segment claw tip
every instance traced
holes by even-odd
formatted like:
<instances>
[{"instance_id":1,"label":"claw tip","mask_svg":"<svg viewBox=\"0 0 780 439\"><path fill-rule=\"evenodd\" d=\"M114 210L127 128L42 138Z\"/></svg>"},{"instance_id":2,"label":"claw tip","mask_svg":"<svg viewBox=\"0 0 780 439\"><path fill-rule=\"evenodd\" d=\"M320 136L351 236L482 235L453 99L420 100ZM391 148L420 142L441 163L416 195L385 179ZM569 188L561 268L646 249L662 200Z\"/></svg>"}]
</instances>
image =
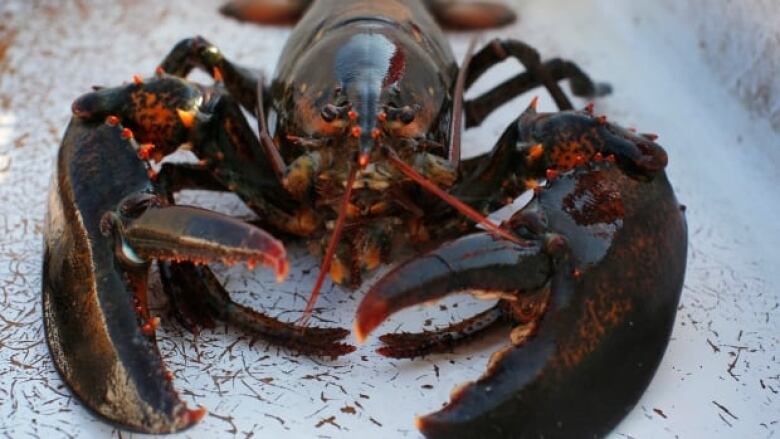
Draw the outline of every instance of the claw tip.
<instances>
[{"instance_id":1,"label":"claw tip","mask_svg":"<svg viewBox=\"0 0 780 439\"><path fill-rule=\"evenodd\" d=\"M199 422L207 414L207 410L204 406L200 406L197 408L192 410L188 410L186 415L188 419L189 423L193 424Z\"/></svg>"},{"instance_id":2,"label":"claw tip","mask_svg":"<svg viewBox=\"0 0 780 439\"><path fill-rule=\"evenodd\" d=\"M359 321L355 321L353 328L356 340L358 344L362 344L364 343L366 339L368 334L367 333L362 327L362 325L360 325Z\"/></svg>"},{"instance_id":3,"label":"claw tip","mask_svg":"<svg viewBox=\"0 0 780 439\"><path fill-rule=\"evenodd\" d=\"M276 279L277 283L282 283L286 278L289 272L289 263L286 259L282 259L277 262L276 269Z\"/></svg>"},{"instance_id":4,"label":"claw tip","mask_svg":"<svg viewBox=\"0 0 780 439\"><path fill-rule=\"evenodd\" d=\"M529 108L535 111L537 110L538 104L539 99L538 96L534 96L529 105Z\"/></svg>"},{"instance_id":5,"label":"claw tip","mask_svg":"<svg viewBox=\"0 0 780 439\"><path fill-rule=\"evenodd\" d=\"M353 331L358 343L362 344L370 333L386 320L390 313L386 302L380 299L370 297L370 295L360 303L356 313Z\"/></svg>"}]
</instances>

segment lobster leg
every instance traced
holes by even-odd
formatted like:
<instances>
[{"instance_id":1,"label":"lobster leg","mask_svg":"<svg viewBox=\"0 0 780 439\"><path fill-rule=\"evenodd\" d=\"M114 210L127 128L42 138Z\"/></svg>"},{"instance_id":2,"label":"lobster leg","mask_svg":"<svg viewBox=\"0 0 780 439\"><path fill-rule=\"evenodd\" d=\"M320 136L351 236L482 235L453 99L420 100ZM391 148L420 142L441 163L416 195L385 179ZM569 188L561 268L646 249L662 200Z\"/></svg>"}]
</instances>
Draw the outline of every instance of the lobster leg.
<instances>
[{"instance_id":1,"label":"lobster leg","mask_svg":"<svg viewBox=\"0 0 780 439\"><path fill-rule=\"evenodd\" d=\"M424 0L425 6L442 26L450 30L474 30L494 28L507 25L516 21L516 14L508 7L499 3L480 1L446 0Z\"/></svg>"},{"instance_id":2,"label":"lobster leg","mask_svg":"<svg viewBox=\"0 0 780 439\"><path fill-rule=\"evenodd\" d=\"M194 301L197 305L195 312L200 324L215 319L221 320L255 334L275 345L288 348L309 355L337 357L354 351L355 347L339 342L349 335L349 330L341 328L302 327L273 318L250 308L234 302L216 277L208 267L200 266L185 262L171 265L162 270L167 271L170 277L164 278L164 284L169 292L174 289L179 290L177 295L188 301ZM181 286L186 284L186 290Z\"/></svg>"},{"instance_id":3,"label":"lobster leg","mask_svg":"<svg viewBox=\"0 0 780 439\"><path fill-rule=\"evenodd\" d=\"M442 26L452 30L472 30L492 28L506 25L516 21L516 15L511 9L498 3L479 1L424 0L425 6ZM263 24L278 25L291 25L296 23L302 16L313 0L233 0L224 5L220 10L225 15L241 21Z\"/></svg>"},{"instance_id":4,"label":"lobster leg","mask_svg":"<svg viewBox=\"0 0 780 439\"><path fill-rule=\"evenodd\" d=\"M340 328L301 327L278 320L232 301L228 293L207 266L200 266L187 262L159 261L161 279L165 290L173 302L174 310L179 320L188 330L196 332L200 326L213 328L215 320L221 320L249 331L276 345L289 348L308 355L329 356L337 357L353 351L355 347L338 342L348 336L350 331ZM172 200L173 191L185 189L219 189L219 184L208 171L197 165L167 163L163 167L156 181L158 189L167 199Z\"/></svg>"},{"instance_id":5,"label":"lobster leg","mask_svg":"<svg viewBox=\"0 0 780 439\"><path fill-rule=\"evenodd\" d=\"M466 85L467 89L490 68L510 57L514 57L527 68L526 75L522 74L508 80L480 96L464 103L467 113L467 126L478 125L489 113L488 108L493 109L524 92L531 87L538 85L546 87L560 110L571 110L573 106L557 82L562 79L570 79L573 93L578 96L586 96L591 97L602 96L611 92L611 87L607 84L596 83L575 64L569 61L555 59L542 63L540 54L537 50L522 41L509 39L505 40L495 39L474 55L470 65Z\"/></svg>"},{"instance_id":6,"label":"lobster leg","mask_svg":"<svg viewBox=\"0 0 780 439\"><path fill-rule=\"evenodd\" d=\"M191 189L215 191L221 191L225 192L229 190L204 166L200 164L166 162L162 164L160 171L157 175L155 181L155 185L162 196L166 197L169 203L174 203L173 194L185 189Z\"/></svg>"},{"instance_id":7,"label":"lobster leg","mask_svg":"<svg viewBox=\"0 0 780 439\"><path fill-rule=\"evenodd\" d=\"M231 96L239 102L246 110L255 114L259 123L259 133L261 144L267 159L278 180L281 180L286 167L280 155L269 134L266 126L265 113L268 103L264 101L263 97L266 93L263 73L238 66L223 57L218 48L203 38L199 36L183 40L175 46L158 68L163 71L185 78L194 67L198 67L210 73L217 83L224 84ZM238 112L233 118L244 118Z\"/></svg>"},{"instance_id":8,"label":"lobster leg","mask_svg":"<svg viewBox=\"0 0 780 439\"><path fill-rule=\"evenodd\" d=\"M516 97L541 85L538 79L529 72L523 72L505 81L486 92L464 103L466 127L468 128L480 125L494 111ZM611 87L605 83L594 83L587 74L571 61L559 59L554 59L545 62L540 68L548 72L553 81L560 81L568 78L571 82L571 88L574 95L585 97L598 97L606 95L611 91Z\"/></svg>"},{"instance_id":9,"label":"lobster leg","mask_svg":"<svg viewBox=\"0 0 780 439\"><path fill-rule=\"evenodd\" d=\"M232 0L223 6L220 10L222 14L240 21L257 23L258 24L281 25L291 25L296 23L304 13L313 0Z\"/></svg>"},{"instance_id":10,"label":"lobster leg","mask_svg":"<svg viewBox=\"0 0 780 439\"><path fill-rule=\"evenodd\" d=\"M213 329L216 325L216 317L209 307L202 294L194 294L195 291L201 291L198 287L199 279L197 275L193 275L199 268L205 268L186 262L158 261L159 274L164 291L170 301L172 314L181 325L190 332L196 335L200 333L201 328Z\"/></svg>"},{"instance_id":11,"label":"lobster leg","mask_svg":"<svg viewBox=\"0 0 780 439\"><path fill-rule=\"evenodd\" d=\"M469 318L451 325L443 329L418 333L396 333L381 335L380 339L385 345L376 351L385 356L395 358L412 358L429 354L448 352L463 343L506 320L506 307L502 304L497 304L491 308Z\"/></svg>"},{"instance_id":12,"label":"lobster leg","mask_svg":"<svg viewBox=\"0 0 780 439\"><path fill-rule=\"evenodd\" d=\"M259 72L243 66L238 65L225 58L217 47L202 37L198 36L180 41L169 53L159 65L159 69L168 74L184 78L195 68L200 68L219 82L222 82L233 97L238 100L247 111L254 112L257 104L256 93L261 76Z\"/></svg>"}]
</instances>

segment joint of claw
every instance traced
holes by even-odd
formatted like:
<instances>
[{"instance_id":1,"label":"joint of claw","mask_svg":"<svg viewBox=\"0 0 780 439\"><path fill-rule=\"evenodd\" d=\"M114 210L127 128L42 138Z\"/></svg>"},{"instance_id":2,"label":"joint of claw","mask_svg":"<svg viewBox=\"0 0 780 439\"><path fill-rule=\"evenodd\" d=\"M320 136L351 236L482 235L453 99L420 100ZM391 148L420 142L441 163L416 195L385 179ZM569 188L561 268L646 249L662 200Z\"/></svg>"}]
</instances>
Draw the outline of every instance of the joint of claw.
<instances>
[{"instance_id":1,"label":"joint of claw","mask_svg":"<svg viewBox=\"0 0 780 439\"><path fill-rule=\"evenodd\" d=\"M115 243L115 254L118 260L126 266L137 267L146 265L148 261L138 255L134 249L129 244L124 237L124 225L118 214L114 212L108 212L101 217L100 226L100 231L104 236L109 237L113 235Z\"/></svg>"}]
</instances>

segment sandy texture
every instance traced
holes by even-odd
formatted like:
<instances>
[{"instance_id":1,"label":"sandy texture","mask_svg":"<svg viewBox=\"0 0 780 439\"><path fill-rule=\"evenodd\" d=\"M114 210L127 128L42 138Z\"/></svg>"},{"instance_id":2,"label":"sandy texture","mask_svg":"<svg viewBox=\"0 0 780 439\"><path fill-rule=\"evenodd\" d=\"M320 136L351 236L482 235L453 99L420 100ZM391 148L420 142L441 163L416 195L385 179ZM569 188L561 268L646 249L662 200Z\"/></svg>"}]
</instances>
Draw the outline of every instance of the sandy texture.
<instances>
[{"instance_id":1,"label":"sandy texture","mask_svg":"<svg viewBox=\"0 0 780 439\"><path fill-rule=\"evenodd\" d=\"M712 67L713 49L702 50L697 27L686 25L687 10L650 2L526 0L522 2L522 22L499 33L522 38L539 47L547 57L562 56L577 60L595 77L613 83L616 93L598 102L597 110L626 125L658 133L670 156L669 174L681 201L687 205L691 244L687 280L670 348L648 392L615 433L615 437L691 438L774 437L780 420L780 290L777 186L780 179L779 137L766 118L751 117L741 103L761 87L735 88L736 80L760 82L776 96L776 64L774 80ZM52 367L43 337L40 302L41 230L46 192L54 156L74 98L94 84L119 84L137 73L149 74L176 41L195 34L205 35L233 59L272 71L288 31L238 25L214 14L219 1L166 1L70 2L9 0L0 4L0 435L8 437L105 437L119 434L83 409L68 391ZM375 354L376 339L338 362L322 362L292 355L222 325L195 338L168 318L164 302L156 306L164 321L158 333L161 349L185 401L210 408L208 417L181 437L417 437L412 417L438 408L456 384L479 376L492 352L507 341L500 333L450 354L412 361L389 361ZM285 318L295 318L313 282L317 262L296 249L291 279L278 287L266 273L220 268L219 273L237 299ZM450 300L445 307L405 314L378 330L413 329L458 318L486 305ZM326 284L319 315L333 325L349 327L362 291L350 292ZM481 128L465 134L470 154L486 149L531 98L527 95L504 108ZM233 212L242 210L236 198L194 192L185 200ZM482 89L517 71L518 65L510 61L476 85ZM757 40L748 33L722 39L728 53ZM467 36L452 36L457 54L465 50ZM775 100L761 114L777 115ZM542 108L551 109L550 101L543 95ZM750 47L758 53L772 45Z\"/></svg>"}]
</instances>

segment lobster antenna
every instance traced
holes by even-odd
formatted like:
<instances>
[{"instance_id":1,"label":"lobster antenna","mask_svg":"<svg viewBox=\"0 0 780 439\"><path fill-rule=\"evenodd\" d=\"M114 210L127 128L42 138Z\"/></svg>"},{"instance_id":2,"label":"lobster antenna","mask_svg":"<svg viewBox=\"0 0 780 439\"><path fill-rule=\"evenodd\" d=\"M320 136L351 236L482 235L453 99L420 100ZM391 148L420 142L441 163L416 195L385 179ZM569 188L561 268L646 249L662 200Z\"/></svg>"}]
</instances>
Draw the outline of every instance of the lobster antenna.
<instances>
[{"instance_id":1,"label":"lobster antenna","mask_svg":"<svg viewBox=\"0 0 780 439\"><path fill-rule=\"evenodd\" d=\"M490 233L520 245L528 244L507 230L501 228L486 217L450 194L441 189L437 185L421 175L409 165L399 158L397 154L390 148L385 148L388 152L388 157L392 164L402 172L406 176L417 183L426 190L432 193L454 208L465 216L486 228Z\"/></svg>"},{"instance_id":2,"label":"lobster antenna","mask_svg":"<svg viewBox=\"0 0 780 439\"><path fill-rule=\"evenodd\" d=\"M461 158L461 143L463 108L463 103L465 88L465 84L469 69L473 56L477 39L476 37L471 39L470 43L465 56L460 70L459 70L454 91L452 117L450 128L450 144L448 150L448 161L452 164L454 169L458 170Z\"/></svg>"},{"instance_id":3,"label":"lobster antenna","mask_svg":"<svg viewBox=\"0 0 780 439\"><path fill-rule=\"evenodd\" d=\"M329 271L336 248L342 234L347 214L347 207L352 195L354 183L358 171L358 167L352 166L350 172L346 185L346 190L342 198L338 216L323 259L321 265L315 285L311 292L303 313L299 321L300 326L305 326L311 316L325 278Z\"/></svg>"}]
</instances>

